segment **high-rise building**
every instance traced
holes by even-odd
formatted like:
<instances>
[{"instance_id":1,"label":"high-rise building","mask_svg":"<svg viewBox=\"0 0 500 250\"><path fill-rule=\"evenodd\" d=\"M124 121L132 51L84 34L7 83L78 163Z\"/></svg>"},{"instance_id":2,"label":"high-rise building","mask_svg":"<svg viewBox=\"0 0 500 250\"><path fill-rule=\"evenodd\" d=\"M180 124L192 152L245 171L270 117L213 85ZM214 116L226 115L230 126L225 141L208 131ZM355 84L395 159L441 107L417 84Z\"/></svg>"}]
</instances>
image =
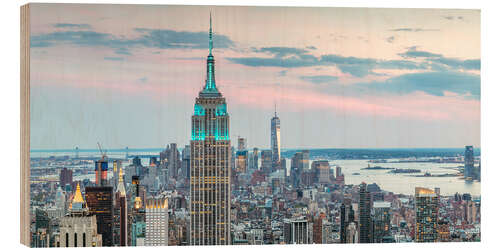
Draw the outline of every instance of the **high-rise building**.
<instances>
[{"instance_id":1,"label":"high-rise building","mask_svg":"<svg viewBox=\"0 0 500 250\"><path fill-rule=\"evenodd\" d=\"M350 224L355 222L354 220L355 216L351 200L349 199L344 199L344 200L341 205L340 218L340 243L348 243L348 233L347 231Z\"/></svg>"},{"instance_id":2,"label":"high-rise building","mask_svg":"<svg viewBox=\"0 0 500 250\"><path fill-rule=\"evenodd\" d=\"M120 177L120 173L119 172L122 167L122 163L121 160L114 160L113 163L113 173L112 184L115 189L117 189L118 184Z\"/></svg>"},{"instance_id":3,"label":"high-rise building","mask_svg":"<svg viewBox=\"0 0 500 250\"><path fill-rule=\"evenodd\" d=\"M132 176L132 192L131 201L133 201L133 208L131 212L132 213L131 234L131 246L145 246L146 228L146 217L145 213L146 213L143 203L144 199L141 196L141 189L139 176Z\"/></svg>"},{"instance_id":4,"label":"high-rise building","mask_svg":"<svg viewBox=\"0 0 500 250\"><path fill-rule=\"evenodd\" d=\"M391 203L382 201L378 201L373 203L373 212L374 216L373 221L373 233L374 243L383 243L385 237L390 237L391 235L390 226L391 228L391 218L390 211Z\"/></svg>"},{"instance_id":5,"label":"high-rise building","mask_svg":"<svg viewBox=\"0 0 500 250\"><path fill-rule=\"evenodd\" d=\"M261 153L261 166L260 170L267 174L272 172L272 151L270 150L262 150Z\"/></svg>"},{"instance_id":6,"label":"high-rise building","mask_svg":"<svg viewBox=\"0 0 500 250\"><path fill-rule=\"evenodd\" d=\"M474 224L476 221L476 216L477 210L475 202L471 200L465 200L464 203L465 221L469 224Z\"/></svg>"},{"instance_id":7,"label":"high-rise building","mask_svg":"<svg viewBox=\"0 0 500 250\"><path fill-rule=\"evenodd\" d=\"M468 179L469 178L473 178L474 170L474 153L473 146L467 146L465 147L464 162L464 178Z\"/></svg>"},{"instance_id":8,"label":"high-rise building","mask_svg":"<svg viewBox=\"0 0 500 250\"><path fill-rule=\"evenodd\" d=\"M343 176L341 167L340 166L336 166L336 172L335 170L336 178L337 179L342 176Z\"/></svg>"},{"instance_id":9,"label":"high-rise building","mask_svg":"<svg viewBox=\"0 0 500 250\"><path fill-rule=\"evenodd\" d=\"M88 210L91 215L96 215L97 221L97 233L102 235L102 246L113 246L113 187L109 186L97 186L93 187L85 187L85 194Z\"/></svg>"},{"instance_id":10,"label":"high-rise building","mask_svg":"<svg viewBox=\"0 0 500 250\"><path fill-rule=\"evenodd\" d=\"M190 245L227 245L231 243L230 234L230 215L231 159L232 155L229 128L229 118L225 99L216 87L214 58L212 54L213 43L212 38L212 23L210 18L209 45L209 53L207 61L207 73L205 86L199 93L194 106L194 113L192 117L191 131L190 154L191 158L190 205Z\"/></svg>"},{"instance_id":11,"label":"high-rise building","mask_svg":"<svg viewBox=\"0 0 500 250\"><path fill-rule=\"evenodd\" d=\"M360 184L359 197L359 237L360 243L372 243L373 241L372 223L371 214L371 199L370 192L367 191L367 186L364 182Z\"/></svg>"},{"instance_id":12,"label":"high-rise building","mask_svg":"<svg viewBox=\"0 0 500 250\"><path fill-rule=\"evenodd\" d=\"M69 169L65 168L61 169L59 178L60 184L60 186L64 188L68 183L70 186L73 182L73 170Z\"/></svg>"},{"instance_id":13,"label":"high-rise building","mask_svg":"<svg viewBox=\"0 0 500 250\"><path fill-rule=\"evenodd\" d=\"M66 196L61 187L58 187L57 191L56 192L56 202L55 204L57 209L59 209L63 211L63 214L65 214L66 210Z\"/></svg>"},{"instance_id":14,"label":"high-rise building","mask_svg":"<svg viewBox=\"0 0 500 250\"><path fill-rule=\"evenodd\" d=\"M298 187L300 185L301 181L301 176L304 171L309 169L309 150L301 150L303 151L296 152L293 156L291 160L291 167L290 171L291 171L290 175L291 183L294 187Z\"/></svg>"},{"instance_id":15,"label":"high-rise building","mask_svg":"<svg viewBox=\"0 0 500 250\"><path fill-rule=\"evenodd\" d=\"M321 184L325 184L330 183L330 166L328 161L326 160L322 160L318 161L313 161L311 165L314 175L314 181L317 183Z\"/></svg>"},{"instance_id":16,"label":"high-rise building","mask_svg":"<svg viewBox=\"0 0 500 250\"><path fill-rule=\"evenodd\" d=\"M259 156L258 152L259 152L258 148L254 147L253 149L253 153L252 155L253 161L251 165L250 166L251 169L257 170L258 168L258 164Z\"/></svg>"},{"instance_id":17,"label":"high-rise building","mask_svg":"<svg viewBox=\"0 0 500 250\"><path fill-rule=\"evenodd\" d=\"M238 137L238 151L242 151L246 150L246 139L241 137Z\"/></svg>"},{"instance_id":18,"label":"high-rise building","mask_svg":"<svg viewBox=\"0 0 500 250\"><path fill-rule=\"evenodd\" d=\"M313 242L311 243L318 244L324 244L328 243L327 241L329 233L328 227L327 226L328 222L326 216L326 214L322 213L320 213L313 221Z\"/></svg>"},{"instance_id":19,"label":"high-rise building","mask_svg":"<svg viewBox=\"0 0 500 250\"><path fill-rule=\"evenodd\" d=\"M242 151L238 151L236 154L236 172L239 173L245 173L247 172L248 162L248 151L244 150Z\"/></svg>"},{"instance_id":20,"label":"high-rise building","mask_svg":"<svg viewBox=\"0 0 500 250\"><path fill-rule=\"evenodd\" d=\"M448 222L446 221L439 221L438 224L438 241L441 242L449 242L450 240L450 227Z\"/></svg>"},{"instance_id":21,"label":"high-rise building","mask_svg":"<svg viewBox=\"0 0 500 250\"><path fill-rule=\"evenodd\" d=\"M272 159L272 163L274 168L278 167L279 166L279 162L281 159L281 151L280 130L280 120L277 114L276 109L274 115L274 116L271 120L271 141Z\"/></svg>"},{"instance_id":22,"label":"high-rise building","mask_svg":"<svg viewBox=\"0 0 500 250\"><path fill-rule=\"evenodd\" d=\"M168 199L151 199L146 202L146 219L145 246L164 246L168 245Z\"/></svg>"},{"instance_id":23,"label":"high-rise building","mask_svg":"<svg viewBox=\"0 0 500 250\"><path fill-rule=\"evenodd\" d=\"M185 145L184 149L182 151L182 161L181 166L182 170L181 172L184 178L190 178L190 145Z\"/></svg>"},{"instance_id":24,"label":"high-rise building","mask_svg":"<svg viewBox=\"0 0 500 250\"><path fill-rule=\"evenodd\" d=\"M349 223L346 229L346 241L345 243L351 244L360 242L360 238L359 237L360 233L358 231L358 226L356 222L354 221Z\"/></svg>"},{"instance_id":25,"label":"high-rise building","mask_svg":"<svg viewBox=\"0 0 500 250\"><path fill-rule=\"evenodd\" d=\"M415 242L437 242L438 238L438 231L437 233L438 221L439 201L438 197L434 191L430 189L420 187L416 187L415 190Z\"/></svg>"},{"instance_id":26,"label":"high-rise building","mask_svg":"<svg viewBox=\"0 0 500 250\"><path fill-rule=\"evenodd\" d=\"M309 224L307 220L303 218L297 218L295 219L284 219L284 226L283 224L284 229L283 231L285 244L309 244Z\"/></svg>"},{"instance_id":27,"label":"high-rise building","mask_svg":"<svg viewBox=\"0 0 500 250\"><path fill-rule=\"evenodd\" d=\"M104 156L103 158L97 161L95 161L95 180L96 186L106 186L107 184L107 178L108 162L106 158Z\"/></svg>"},{"instance_id":28,"label":"high-rise building","mask_svg":"<svg viewBox=\"0 0 500 250\"><path fill-rule=\"evenodd\" d=\"M119 180L117 186L117 191L115 196L116 210L117 208L118 226L119 230L118 237L118 242L119 246L127 246L128 240L128 221L127 200L127 196L124 184L123 177L123 170L121 167L119 170Z\"/></svg>"},{"instance_id":29,"label":"high-rise building","mask_svg":"<svg viewBox=\"0 0 500 250\"><path fill-rule=\"evenodd\" d=\"M59 226L59 235L56 241L56 247L97 247L102 246L102 235L98 233L97 219L96 215L89 214L78 183L76 189L73 199L70 205L70 214L60 219Z\"/></svg>"}]
</instances>

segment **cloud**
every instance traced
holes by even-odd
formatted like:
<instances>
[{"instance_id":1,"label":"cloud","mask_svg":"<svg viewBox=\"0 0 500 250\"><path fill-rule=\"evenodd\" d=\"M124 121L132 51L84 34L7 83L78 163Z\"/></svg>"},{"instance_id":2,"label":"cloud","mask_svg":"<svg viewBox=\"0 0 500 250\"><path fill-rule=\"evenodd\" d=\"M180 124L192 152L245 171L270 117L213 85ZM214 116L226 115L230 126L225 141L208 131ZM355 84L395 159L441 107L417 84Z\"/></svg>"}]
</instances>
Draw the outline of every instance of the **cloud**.
<instances>
[{"instance_id":1,"label":"cloud","mask_svg":"<svg viewBox=\"0 0 500 250\"><path fill-rule=\"evenodd\" d=\"M130 42L139 44L145 47L158 48L162 49L175 48L202 49L208 48L208 36L206 32L177 31L165 29L155 29L137 28L136 31L142 34L140 38L130 41ZM214 48L228 48L234 46L234 42L228 37L223 35L213 34Z\"/></svg>"},{"instance_id":2,"label":"cloud","mask_svg":"<svg viewBox=\"0 0 500 250\"><path fill-rule=\"evenodd\" d=\"M92 47L97 46L107 47L115 49L115 53L119 54L130 55L129 49L141 47L163 49L204 49L208 48L208 35L204 32L199 32L177 31L165 29L150 29L138 28L134 30L140 34L138 38L129 38L117 37L111 34L92 31L84 31L76 30L58 31L50 33L44 33L31 36L30 47L49 47L61 44L70 44L76 46L88 46ZM215 48L228 48L234 46L234 42L225 35L220 35L214 34L214 42Z\"/></svg>"},{"instance_id":3,"label":"cloud","mask_svg":"<svg viewBox=\"0 0 500 250\"><path fill-rule=\"evenodd\" d=\"M416 50L416 47L411 47L408 51L398 54L405 58L422 58L429 63L432 63L431 68L436 70L453 69L480 70L481 63L480 59L471 59L463 60L455 58L444 57L443 55L425 51Z\"/></svg>"},{"instance_id":4,"label":"cloud","mask_svg":"<svg viewBox=\"0 0 500 250\"><path fill-rule=\"evenodd\" d=\"M395 29L391 29L388 31L401 32L419 32L436 31L441 31L438 29L431 29L415 28L399 28Z\"/></svg>"},{"instance_id":5,"label":"cloud","mask_svg":"<svg viewBox=\"0 0 500 250\"><path fill-rule=\"evenodd\" d=\"M293 68L320 66L335 66L343 72L348 73L356 77L363 77L369 74L374 74L372 69L424 69L428 67L423 64L405 60L379 60L371 58L347 57L334 54L328 54L317 57L308 53L306 49L287 47L267 47L259 49L253 48L253 52L258 52L272 54L274 57L230 57L226 59L232 62L251 67L270 67Z\"/></svg>"},{"instance_id":6,"label":"cloud","mask_svg":"<svg viewBox=\"0 0 500 250\"><path fill-rule=\"evenodd\" d=\"M427 72L406 74L391 78L382 82L360 83L355 85L360 88L369 89L386 92L389 92L401 94L406 94L419 91L436 96L444 96L446 92L450 92L465 96L469 96L474 99L480 99L480 76L454 71L450 71L446 72Z\"/></svg>"},{"instance_id":7,"label":"cloud","mask_svg":"<svg viewBox=\"0 0 500 250\"><path fill-rule=\"evenodd\" d=\"M481 63L480 59L460 60L461 59L452 58L440 57L438 58L432 58L428 60L430 61L442 64L454 69L479 70L480 70L481 64Z\"/></svg>"},{"instance_id":8,"label":"cloud","mask_svg":"<svg viewBox=\"0 0 500 250\"><path fill-rule=\"evenodd\" d=\"M338 80L338 77L334 76L324 75L316 75L312 76L302 76L300 77L302 80L318 84L324 83L328 83L335 82Z\"/></svg>"},{"instance_id":9,"label":"cloud","mask_svg":"<svg viewBox=\"0 0 500 250\"><path fill-rule=\"evenodd\" d=\"M278 74L280 76L286 76L287 74L287 70L281 70L283 71L279 71Z\"/></svg>"},{"instance_id":10,"label":"cloud","mask_svg":"<svg viewBox=\"0 0 500 250\"><path fill-rule=\"evenodd\" d=\"M62 31L58 32L55 32L43 34L33 35L30 41L31 47L46 47L53 46L57 44L72 44L80 46L110 46L108 47L117 46L120 42L120 40L114 39L110 34L102 33L91 31Z\"/></svg>"},{"instance_id":11,"label":"cloud","mask_svg":"<svg viewBox=\"0 0 500 250\"><path fill-rule=\"evenodd\" d=\"M427 57L440 57L443 55L424 51L419 51L415 49L411 49L403 53L400 53L399 55L406 58L410 58Z\"/></svg>"},{"instance_id":12,"label":"cloud","mask_svg":"<svg viewBox=\"0 0 500 250\"><path fill-rule=\"evenodd\" d=\"M131 54L128 48L124 48L122 47L123 48L119 48L114 51L116 53L114 54L123 55L131 55Z\"/></svg>"},{"instance_id":13,"label":"cloud","mask_svg":"<svg viewBox=\"0 0 500 250\"><path fill-rule=\"evenodd\" d=\"M113 61L124 61L124 58L122 57L104 57L104 60Z\"/></svg>"},{"instance_id":14,"label":"cloud","mask_svg":"<svg viewBox=\"0 0 500 250\"><path fill-rule=\"evenodd\" d=\"M268 53L280 58L283 57L290 55L301 55L305 54L308 50L298 48L290 47L265 47L258 49L254 48L253 51L255 52L259 52Z\"/></svg>"},{"instance_id":15,"label":"cloud","mask_svg":"<svg viewBox=\"0 0 500 250\"><path fill-rule=\"evenodd\" d=\"M91 29L92 27L88 24L82 24L64 23L56 23L52 26L54 27L57 28L61 28L78 29Z\"/></svg>"},{"instance_id":16,"label":"cloud","mask_svg":"<svg viewBox=\"0 0 500 250\"><path fill-rule=\"evenodd\" d=\"M393 43L395 39L395 37L393 36L389 36L391 37L386 38L386 41L389 43Z\"/></svg>"},{"instance_id":17,"label":"cloud","mask_svg":"<svg viewBox=\"0 0 500 250\"><path fill-rule=\"evenodd\" d=\"M143 83L149 82L148 81L148 77L141 77L143 78L139 78L138 81L138 82Z\"/></svg>"}]
</instances>

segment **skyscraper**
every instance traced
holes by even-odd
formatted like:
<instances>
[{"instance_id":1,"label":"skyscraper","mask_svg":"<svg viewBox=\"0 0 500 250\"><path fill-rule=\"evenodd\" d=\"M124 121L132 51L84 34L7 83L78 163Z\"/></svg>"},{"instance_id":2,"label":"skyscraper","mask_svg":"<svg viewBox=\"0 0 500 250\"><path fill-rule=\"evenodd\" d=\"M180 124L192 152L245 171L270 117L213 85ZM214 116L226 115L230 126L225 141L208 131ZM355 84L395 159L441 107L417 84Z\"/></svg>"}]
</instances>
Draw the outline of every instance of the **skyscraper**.
<instances>
[{"instance_id":1,"label":"skyscraper","mask_svg":"<svg viewBox=\"0 0 500 250\"><path fill-rule=\"evenodd\" d=\"M437 230L439 202L438 197L433 190L420 187L416 187L415 190L415 242L437 242L438 238L438 234Z\"/></svg>"},{"instance_id":2,"label":"skyscraper","mask_svg":"<svg viewBox=\"0 0 500 250\"><path fill-rule=\"evenodd\" d=\"M372 223L371 216L371 199L370 192L367 191L367 186L364 182L360 184L359 197L359 237L360 243L372 243L373 241Z\"/></svg>"},{"instance_id":3,"label":"skyscraper","mask_svg":"<svg viewBox=\"0 0 500 250\"><path fill-rule=\"evenodd\" d=\"M242 151L246 150L246 139L241 137L238 137L238 151Z\"/></svg>"},{"instance_id":4,"label":"skyscraper","mask_svg":"<svg viewBox=\"0 0 500 250\"><path fill-rule=\"evenodd\" d=\"M98 233L98 220L96 215L89 214L78 183L76 189L73 199L70 205L70 214L60 219L59 228L59 237L56 241L56 247L96 247L102 246L102 235Z\"/></svg>"},{"instance_id":5,"label":"skyscraper","mask_svg":"<svg viewBox=\"0 0 500 250\"><path fill-rule=\"evenodd\" d=\"M97 186L103 186L107 185L107 178L108 162L106 158L104 156L103 158L97 161L95 161L95 182Z\"/></svg>"},{"instance_id":6,"label":"skyscraper","mask_svg":"<svg viewBox=\"0 0 500 250\"><path fill-rule=\"evenodd\" d=\"M297 218L295 219L284 219L284 226L283 224L284 229L283 231L285 244L309 244L309 224L307 220L303 218Z\"/></svg>"},{"instance_id":7,"label":"skyscraper","mask_svg":"<svg viewBox=\"0 0 500 250\"><path fill-rule=\"evenodd\" d=\"M355 223L354 218L355 218L354 211L352 205L352 201L349 199L344 198L344 200L341 205L340 218L340 243L348 243L348 228L351 223Z\"/></svg>"},{"instance_id":8,"label":"skyscraper","mask_svg":"<svg viewBox=\"0 0 500 250\"><path fill-rule=\"evenodd\" d=\"M280 159L281 159L280 128L280 121L275 109L275 113L274 116L271 120L271 142L272 158L272 162L273 168L274 168L278 167Z\"/></svg>"},{"instance_id":9,"label":"skyscraper","mask_svg":"<svg viewBox=\"0 0 500 250\"><path fill-rule=\"evenodd\" d=\"M69 184L71 185L73 181L73 170L69 169L65 167L62 169L61 169L59 177L60 185L60 186L64 188L67 184Z\"/></svg>"},{"instance_id":10,"label":"skyscraper","mask_svg":"<svg viewBox=\"0 0 500 250\"><path fill-rule=\"evenodd\" d=\"M85 195L87 203L89 213L92 215L96 215L97 221L97 233L102 235L102 246L113 246L113 187L109 186L99 186L95 187L85 187Z\"/></svg>"},{"instance_id":11,"label":"skyscraper","mask_svg":"<svg viewBox=\"0 0 500 250\"><path fill-rule=\"evenodd\" d=\"M273 162L272 161L272 150L262 150L261 153L261 165L260 170L267 174L271 173L272 171Z\"/></svg>"},{"instance_id":12,"label":"skyscraper","mask_svg":"<svg viewBox=\"0 0 500 250\"><path fill-rule=\"evenodd\" d=\"M326 160L320 160L316 161L313 161L311 165L312 168L314 173L314 180L316 183L325 184L330 183L330 166L328 161Z\"/></svg>"},{"instance_id":13,"label":"skyscraper","mask_svg":"<svg viewBox=\"0 0 500 250\"><path fill-rule=\"evenodd\" d=\"M251 163L250 168L254 169L255 170L259 169L258 168L258 164L259 156L258 152L259 152L258 148L254 147L253 150L252 159L253 157L252 165Z\"/></svg>"},{"instance_id":14,"label":"skyscraper","mask_svg":"<svg viewBox=\"0 0 500 250\"><path fill-rule=\"evenodd\" d=\"M207 60L207 73L205 86L199 93L194 106L194 113L192 117L191 131L190 154L191 158L190 205L190 245L230 245L230 185L231 169L230 165L231 157L231 145L229 135L229 116L227 112L226 100L218 90L215 81L214 58L212 54L213 43L212 38L212 22L210 17L209 46L209 54Z\"/></svg>"},{"instance_id":15,"label":"skyscraper","mask_svg":"<svg viewBox=\"0 0 500 250\"><path fill-rule=\"evenodd\" d=\"M164 246L168 245L168 203L167 199L151 199L146 202L146 221L145 246Z\"/></svg>"},{"instance_id":16,"label":"skyscraper","mask_svg":"<svg viewBox=\"0 0 500 250\"><path fill-rule=\"evenodd\" d=\"M464 178L472 178L474 173L474 157L473 146L467 146L465 147L464 162Z\"/></svg>"},{"instance_id":17,"label":"skyscraper","mask_svg":"<svg viewBox=\"0 0 500 250\"><path fill-rule=\"evenodd\" d=\"M118 222L119 228L119 246L127 246L128 238L128 224L127 197L123 179L123 170L121 167L119 170L119 181L117 185L117 190L115 198L116 206L118 212L117 214L119 218Z\"/></svg>"},{"instance_id":18,"label":"skyscraper","mask_svg":"<svg viewBox=\"0 0 500 250\"><path fill-rule=\"evenodd\" d=\"M374 215L373 224L373 233L374 243L383 243L385 237L390 237L391 235L390 226L391 228L391 224L390 217L391 219L390 210L391 203L382 201L378 201L373 204Z\"/></svg>"}]
</instances>

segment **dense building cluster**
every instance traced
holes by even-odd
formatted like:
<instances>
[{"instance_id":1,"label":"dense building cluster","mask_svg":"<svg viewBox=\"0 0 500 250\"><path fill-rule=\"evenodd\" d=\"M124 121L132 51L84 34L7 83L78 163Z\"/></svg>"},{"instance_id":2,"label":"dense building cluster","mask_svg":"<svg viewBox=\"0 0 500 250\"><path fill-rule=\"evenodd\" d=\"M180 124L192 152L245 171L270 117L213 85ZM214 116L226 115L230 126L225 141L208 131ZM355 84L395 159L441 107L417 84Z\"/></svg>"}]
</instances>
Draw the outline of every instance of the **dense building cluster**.
<instances>
[{"instance_id":1,"label":"dense building cluster","mask_svg":"<svg viewBox=\"0 0 500 250\"><path fill-rule=\"evenodd\" d=\"M469 193L441 196L439 186L432 189L417 187L414 194L399 194L382 190L376 183L353 185L347 185L341 166L333 164L334 159L311 157L310 150L297 150L287 159L281 150L280 120L276 111L271 120L270 149L248 148L246 139L239 137L236 150L230 143L229 118L225 99L215 85L215 62L212 53L212 29L210 25L206 83L196 99L191 124L191 142L180 151L175 142L156 154L130 156L127 150L125 157L110 157L103 153L101 158L83 157L77 154L73 157L67 156L32 159L31 204L31 221L32 247L201 245L370 243L480 241L480 197L472 197ZM480 165L476 168L472 146L466 146L465 153L464 180L480 180Z\"/></svg>"}]
</instances>

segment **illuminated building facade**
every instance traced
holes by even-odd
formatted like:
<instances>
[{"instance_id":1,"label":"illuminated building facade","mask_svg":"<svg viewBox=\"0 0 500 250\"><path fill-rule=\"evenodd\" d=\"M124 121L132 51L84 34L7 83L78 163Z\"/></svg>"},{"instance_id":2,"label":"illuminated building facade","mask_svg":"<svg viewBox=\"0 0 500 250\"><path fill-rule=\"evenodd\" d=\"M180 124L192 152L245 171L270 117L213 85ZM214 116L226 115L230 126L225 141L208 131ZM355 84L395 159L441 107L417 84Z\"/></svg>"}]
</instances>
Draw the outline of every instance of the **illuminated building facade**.
<instances>
[{"instance_id":1,"label":"illuminated building facade","mask_svg":"<svg viewBox=\"0 0 500 250\"><path fill-rule=\"evenodd\" d=\"M415 192L415 242L437 242L438 238L438 218L439 200L437 195L433 190L419 187L415 187Z\"/></svg>"},{"instance_id":2,"label":"illuminated building facade","mask_svg":"<svg viewBox=\"0 0 500 250\"><path fill-rule=\"evenodd\" d=\"M391 216L390 211L391 203L382 201L378 201L373 203L373 216L374 214L373 223L373 229L374 227L373 233L374 243L383 243L385 237L391 237Z\"/></svg>"},{"instance_id":3,"label":"illuminated building facade","mask_svg":"<svg viewBox=\"0 0 500 250\"><path fill-rule=\"evenodd\" d=\"M109 186L99 187L85 187L85 194L88 210L91 215L96 215L97 219L97 232L102 235L102 246L113 246L113 187Z\"/></svg>"},{"instance_id":4,"label":"illuminated building facade","mask_svg":"<svg viewBox=\"0 0 500 250\"><path fill-rule=\"evenodd\" d=\"M365 182L360 185L359 196L359 237L360 243L372 243L373 241L372 219L371 218L371 199L370 192L367 191L367 186Z\"/></svg>"},{"instance_id":5,"label":"illuminated building facade","mask_svg":"<svg viewBox=\"0 0 500 250\"><path fill-rule=\"evenodd\" d=\"M70 214L60 219L59 228L60 232L56 241L56 247L98 247L102 246L102 235L98 233L97 217L88 213L87 206L81 192L79 183L78 182L73 199L70 205Z\"/></svg>"},{"instance_id":6,"label":"illuminated building facade","mask_svg":"<svg viewBox=\"0 0 500 250\"><path fill-rule=\"evenodd\" d=\"M146 220L145 243L146 246L164 246L168 245L168 203L167 199L151 199L146 202Z\"/></svg>"},{"instance_id":7,"label":"illuminated building facade","mask_svg":"<svg viewBox=\"0 0 500 250\"><path fill-rule=\"evenodd\" d=\"M199 92L199 96L196 98L192 120L190 163L190 245L227 245L231 243L230 234L230 207L231 147L229 128L229 116L227 112L226 100L218 90L215 83L214 60L212 53L213 44L212 39L212 26L210 17L209 46L209 53L207 61L207 73L205 87Z\"/></svg>"}]
</instances>

